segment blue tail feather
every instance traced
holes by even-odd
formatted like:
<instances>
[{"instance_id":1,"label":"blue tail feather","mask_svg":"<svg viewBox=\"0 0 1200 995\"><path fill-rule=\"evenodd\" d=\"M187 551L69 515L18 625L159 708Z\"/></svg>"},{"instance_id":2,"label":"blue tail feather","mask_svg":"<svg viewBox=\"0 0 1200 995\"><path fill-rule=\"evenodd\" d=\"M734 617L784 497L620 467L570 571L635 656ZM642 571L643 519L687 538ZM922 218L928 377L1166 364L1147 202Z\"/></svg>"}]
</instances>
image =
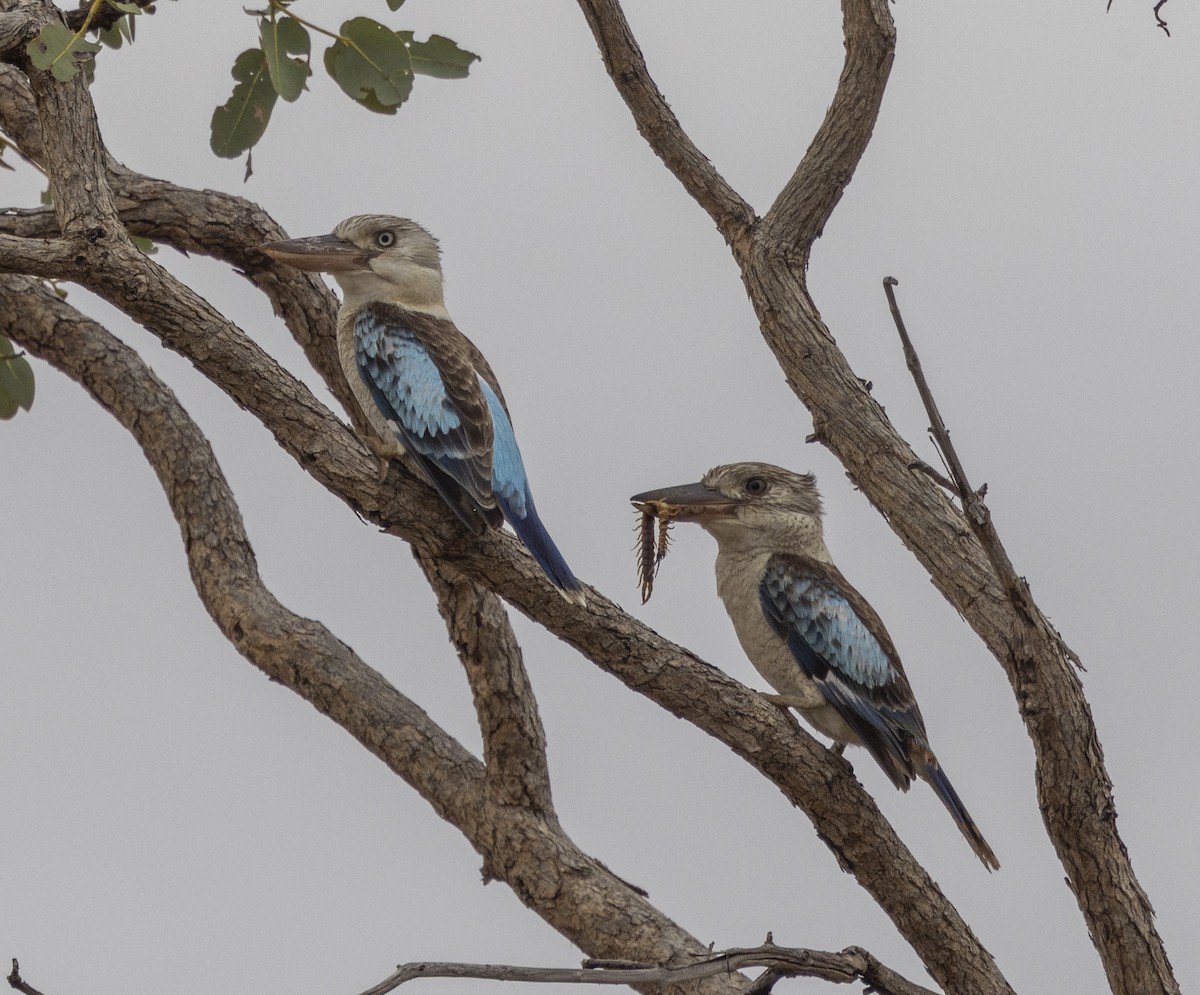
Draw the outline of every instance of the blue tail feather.
<instances>
[{"instance_id":1,"label":"blue tail feather","mask_svg":"<svg viewBox=\"0 0 1200 995\"><path fill-rule=\"evenodd\" d=\"M540 521L531 495L527 489L525 495L525 516L519 516L506 499L500 498L499 503L504 516L551 582L567 600L582 606L586 601L580 582L576 578Z\"/></svg>"},{"instance_id":2,"label":"blue tail feather","mask_svg":"<svg viewBox=\"0 0 1200 995\"><path fill-rule=\"evenodd\" d=\"M955 821L958 827L979 858L990 870L999 869L1000 864L990 847L976 826L958 795L935 758L930 753L929 760L918 765L918 773L932 787Z\"/></svg>"}]
</instances>

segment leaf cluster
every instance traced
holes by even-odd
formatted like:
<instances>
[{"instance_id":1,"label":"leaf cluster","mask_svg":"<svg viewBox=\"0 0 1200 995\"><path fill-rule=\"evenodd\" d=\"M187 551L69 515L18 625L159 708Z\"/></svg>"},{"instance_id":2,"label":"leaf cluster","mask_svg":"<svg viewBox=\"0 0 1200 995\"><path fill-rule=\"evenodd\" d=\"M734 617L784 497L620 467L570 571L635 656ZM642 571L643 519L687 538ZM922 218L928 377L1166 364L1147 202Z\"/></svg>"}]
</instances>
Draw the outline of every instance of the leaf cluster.
<instances>
[{"instance_id":1,"label":"leaf cluster","mask_svg":"<svg viewBox=\"0 0 1200 995\"><path fill-rule=\"evenodd\" d=\"M415 74L445 79L465 78L478 55L462 49L451 39L432 34L427 41L416 41L412 32L395 30L372 18L360 16L344 21L335 32L299 17L291 9L295 0L272 0L267 11L248 12L258 20L259 44L238 54L231 72L236 84L228 101L214 111L211 123L210 147L219 158L235 158L249 151L263 136L278 98L294 103L307 88L312 74L312 32L333 39L321 61L326 72L353 101L376 113L392 114L409 98ZM385 0L390 10L396 11L404 0ZM252 170L248 155L246 178Z\"/></svg>"},{"instance_id":2,"label":"leaf cluster","mask_svg":"<svg viewBox=\"0 0 1200 995\"><path fill-rule=\"evenodd\" d=\"M292 8L300 0L269 0L266 10L245 11L258 21L258 45L238 54L231 70L235 83L230 99L214 110L210 125L210 147L219 158L235 158L247 153L246 179L251 175L250 149L263 137L278 98L294 103L307 88L312 69L312 33L332 39L321 60L325 71L348 97L375 113L393 114L410 96L415 74L444 79L464 79L479 56L458 46L453 40L436 34L417 42L412 31L397 31L370 17L358 16L344 21L336 31L299 17ZM95 55L102 46L85 38L93 30L102 44L117 50L135 39L136 15L155 11L151 0L90 0L82 20L77 31L60 21L48 22L25 49L35 67L52 72L59 81L70 81L82 69L91 81ZM405 0L383 0L391 12L399 9Z\"/></svg>"}]
</instances>

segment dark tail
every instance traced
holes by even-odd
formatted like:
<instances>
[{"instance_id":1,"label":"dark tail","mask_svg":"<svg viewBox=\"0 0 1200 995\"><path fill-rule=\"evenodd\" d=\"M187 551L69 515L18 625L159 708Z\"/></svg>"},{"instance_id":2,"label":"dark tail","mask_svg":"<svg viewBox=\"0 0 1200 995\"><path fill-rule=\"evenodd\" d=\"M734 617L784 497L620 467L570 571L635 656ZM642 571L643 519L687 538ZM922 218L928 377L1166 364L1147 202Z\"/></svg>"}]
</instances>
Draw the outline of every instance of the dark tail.
<instances>
[{"instance_id":1,"label":"dark tail","mask_svg":"<svg viewBox=\"0 0 1200 995\"><path fill-rule=\"evenodd\" d=\"M540 521L531 496L527 490L525 495L526 515L521 518L513 512L507 501L500 499L500 505L505 517L547 577L565 599L582 607L586 605L586 598L581 586Z\"/></svg>"},{"instance_id":2,"label":"dark tail","mask_svg":"<svg viewBox=\"0 0 1200 995\"><path fill-rule=\"evenodd\" d=\"M935 758L930 751L927 760L917 764L918 774L930 785L949 812L960 830L974 851L989 870L998 870L1000 865L998 860L971 818L961 800Z\"/></svg>"}]
</instances>

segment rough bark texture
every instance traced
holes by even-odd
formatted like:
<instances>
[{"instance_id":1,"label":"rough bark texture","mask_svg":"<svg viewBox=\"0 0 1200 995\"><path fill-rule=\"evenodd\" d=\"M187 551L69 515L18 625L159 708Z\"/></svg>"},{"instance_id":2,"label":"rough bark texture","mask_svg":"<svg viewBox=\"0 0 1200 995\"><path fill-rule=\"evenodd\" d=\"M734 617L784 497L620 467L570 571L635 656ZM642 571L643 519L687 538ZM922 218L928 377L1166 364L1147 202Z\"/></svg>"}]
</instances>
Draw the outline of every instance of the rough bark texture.
<instances>
[{"instance_id":1,"label":"rough bark texture","mask_svg":"<svg viewBox=\"0 0 1200 995\"><path fill-rule=\"evenodd\" d=\"M724 742L804 810L839 861L879 902L945 991L1009 992L991 957L885 821L846 766L756 695L591 592L586 611L559 599L515 540L502 534L469 537L421 480L396 461L381 482L377 461L342 422L233 324L132 245L128 231L217 258L243 272L271 301L354 421L360 420L332 350L335 300L315 277L275 268L256 245L284 234L263 210L239 197L182 188L135 173L107 156L84 83L60 84L24 64L23 40L56 11L46 0L0 0L0 57L17 68L0 65L0 129L49 172L56 207L0 215L0 271L30 276L0 276L0 331L74 377L139 440L177 516L197 592L222 631L246 658L333 718L409 783L477 848L487 875L505 881L528 906L592 956L675 965L701 959L707 949L566 837L554 813L540 720L516 642L497 594L630 687ZM823 440L1004 665L1036 749L1041 810L1116 992L1178 991L1149 910L1116 830L1111 791L1091 717L1064 646L1023 589L999 581L992 561L958 508L913 465L916 459L846 363L807 292L805 270L811 249L867 146L887 80L896 38L885 0L845 0L846 63L830 111L794 175L761 221L686 137L655 86L616 0L579 0L611 76L647 141L717 225L733 252L766 338ZM42 288L31 275L75 281L105 298L176 350L263 424L312 477L363 516L410 543L428 577L472 688L484 741L484 759L473 757L321 625L288 612L262 585L237 509L204 438L136 355ZM686 990L728 994L743 990L746 980L734 974L687 982Z\"/></svg>"}]
</instances>

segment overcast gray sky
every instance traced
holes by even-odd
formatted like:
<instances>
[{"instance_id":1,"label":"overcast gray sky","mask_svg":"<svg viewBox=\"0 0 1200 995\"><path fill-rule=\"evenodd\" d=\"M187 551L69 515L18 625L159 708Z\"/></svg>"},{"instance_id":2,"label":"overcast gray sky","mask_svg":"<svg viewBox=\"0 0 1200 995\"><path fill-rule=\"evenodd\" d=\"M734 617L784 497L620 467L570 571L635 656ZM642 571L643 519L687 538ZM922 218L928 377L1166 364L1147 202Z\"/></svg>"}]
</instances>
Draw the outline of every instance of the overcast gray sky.
<instances>
[{"instance_id":1,"label":"overcast gray sky","mask_svg":"<svg viewBox=\"0 0 1200 995\"><path fill-rule=\"evenodd\" d=\"M926 786L900 796L864 754L850 754L859 776L1021 992L1100 991L1105 979L1036 810L1031 749L1003 673L824 449L803 442L812 425L767 351L722 239L637 136L574 4L411 0L395 15L362 0L301 6L329 24L365 12L406 30L443 33L484 57L465 82L418 79L412 101L393 119L355 108L321 72L298 105L278 105L249 180L207 150L208 117L230 92L229 65L257 35L239 0L161 4L130 49L102 54L94 92L109 149L135 170L253 197L296 235L323 233L348 214L383 211L417 218L442 239L450 313L490 358L508 397L542 515L574 570L648 623L754 687L765 687L744 658L713 590L711 539L681 526L649 606L637 604L630 493L694 479L714 463L757 458L816 473L826 499L828 541L842 569L882 614L903 656L938 754L1004 868L987 875ZM1148 2L1080 3L898 4L898 56L873 142L814 253L810 283L818 307L857 371L923 456L935 460L879 285L894 274L905 315L968 471L987 497L1018 570L1089 670L1083 677L1113 779L1121 829L1185 990L1200 981L1194 652L1197 552L1200 160L1200 12L1185 2L1164 6L1174 38L1155 30ZM245 991L353 995L411 958L573 965L580 955L498 885L480 886L478 857L424 802L334 725L246 664L218 634L192 591L175 522L135 443L73 384L39 364L36 408L1 426L4 596L0 683L0 946L46 994ZM567 831L691 932L722 947L760 942L835 948L857 943L919 982L926 975L886 918L835 862L799 812L725 749L617 684L557 640L516 617L547 731L556 802ZM146 356L209 434L240 501L265 578L289 608L319 619L472 748L479 744L469 694L429 592L403 544L366 526L303 474L258 425L153 338L71 292ZM693 139L761 213L793 170L832 95L843 52L835 3L628 2L652 72ZM159 257L328 398L263 297L220 266L163 250ZM0 203L36 204L41 179L26 168L0 175ZM497 984L426 982L441 991L485 993ZM822 982L791 982L789 991L827 991Z\"/></svg>"}]
</instances>

